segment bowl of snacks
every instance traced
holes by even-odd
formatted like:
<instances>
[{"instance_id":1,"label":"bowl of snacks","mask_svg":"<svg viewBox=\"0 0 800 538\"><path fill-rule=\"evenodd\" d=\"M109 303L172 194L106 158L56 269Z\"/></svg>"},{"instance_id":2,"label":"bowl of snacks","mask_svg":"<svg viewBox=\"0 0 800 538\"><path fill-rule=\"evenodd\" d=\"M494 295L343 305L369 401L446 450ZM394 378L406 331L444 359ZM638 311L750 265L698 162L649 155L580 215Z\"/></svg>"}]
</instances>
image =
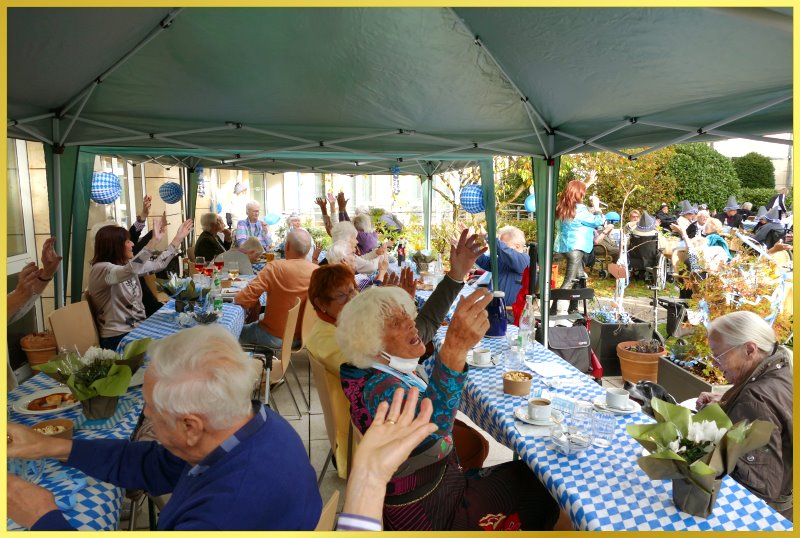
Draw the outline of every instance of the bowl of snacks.
<instances>
[{"instance_id":1,"label":"bowl of snacks","mask_svg":"<svg viewBox=\"0 0 800 538\"><path fill-rule=\"evenodd\" d=\"M73 434L74 427L74 423L72 420L63 418L57 418L40 422L31 427L33 430L44 435L66 439L71 439Z\"/></svg>"},{"instance_id":2,"label":"bowl of snacks","mask_svg":"<svg viewBox=\"0 0 800 538\"><path fill-rule=\"evenodd\" d=\"M503 389L505 394L520 396L528 396L531 388L533 374L526 372L514 370L503 373Z\"/></svg>"}]
</instances>

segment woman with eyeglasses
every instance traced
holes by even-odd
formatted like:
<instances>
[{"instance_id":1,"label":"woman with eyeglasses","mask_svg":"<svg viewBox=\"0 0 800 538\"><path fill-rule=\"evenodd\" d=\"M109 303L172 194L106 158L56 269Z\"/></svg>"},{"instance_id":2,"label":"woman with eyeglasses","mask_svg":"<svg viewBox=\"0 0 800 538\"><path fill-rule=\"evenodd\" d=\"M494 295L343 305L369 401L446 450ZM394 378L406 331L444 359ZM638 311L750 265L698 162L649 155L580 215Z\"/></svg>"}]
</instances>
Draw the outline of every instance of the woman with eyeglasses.
<instances>
[{"instance_id":1,"label":"woman with eyeglasses","mask_svg":"<svg viewBox=\"0 0 800 538\"><path fill-rule=\"evenodd\" d=\"M793 422L792 417L792 354L787 348L780 346L770 325L755 313L739 310L712 321L708 334L708 342L713 354L713 361L733 387L724 394L701 393L697 400L698 410L711 403L718 403L734 423L744 420L767 420L776 426L766 447L752 451L740 458L731 476L787 518L792 519Z\"/></svg>"}]
</instances>

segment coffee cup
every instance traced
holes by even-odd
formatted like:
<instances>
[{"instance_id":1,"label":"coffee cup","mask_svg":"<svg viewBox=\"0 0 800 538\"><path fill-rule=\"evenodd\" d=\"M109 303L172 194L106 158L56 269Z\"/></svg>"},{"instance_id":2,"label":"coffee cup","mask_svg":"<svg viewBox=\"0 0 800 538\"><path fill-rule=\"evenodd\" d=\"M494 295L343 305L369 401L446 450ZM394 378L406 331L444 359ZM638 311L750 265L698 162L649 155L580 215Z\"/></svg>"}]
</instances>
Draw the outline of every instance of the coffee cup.
<instances>
[{"instance_id":1,"label":"coffee cup","mask_svg":"<svg viewBox=\"0 0 800 538\"><path fill-rule=\"evenodd\" d=\"M620 388L608 388L606 395L606 403L608 407L624 410L629 409L629 394L627 390Z\"/></svg>"},{"instance_id":2,"label":"coffee cup","mask_svg":"<svg viewBox=\"0 0 800 538\"><path fill-rule=\"evenodd\" d=\"M551 400L544 398L535 398L528 401L528 416L530 420L540 421L549 420L551 413Z\"/></svg>"},{"instance_id":3,"label":"coffee cup","mask_svg":"<svg viewBox=\"0 0 800 538\"><path fill-rule=\"evenodd\" d=\"M473 350L473 360L475 364L482 365L486 365L491 363L491 350L488 348L477 348Z\"/></svg>"}]
</instances>

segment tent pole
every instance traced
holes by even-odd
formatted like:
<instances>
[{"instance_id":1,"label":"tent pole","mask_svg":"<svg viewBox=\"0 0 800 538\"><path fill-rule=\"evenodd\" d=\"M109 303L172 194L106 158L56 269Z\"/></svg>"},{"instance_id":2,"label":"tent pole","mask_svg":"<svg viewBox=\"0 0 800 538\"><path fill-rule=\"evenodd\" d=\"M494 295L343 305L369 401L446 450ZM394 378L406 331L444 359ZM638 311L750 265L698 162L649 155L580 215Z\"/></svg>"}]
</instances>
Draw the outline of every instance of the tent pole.
<instances>
[{"instance_id":1,"label":"tent pole","mask_svg":"<svg viewBox=\"0 0 800 538\"><path fill-rule=\"evenodd\" d=\"M31 128L21 125L17 125L13 127L15 128L29 134L38 140L48 145L54 146L54 142L46 137L38 133Z\"/></svg>"},{"instance_id":2,"label":"tent pole","mask_svg":"<svg viewBox=\"0 0 800 538\"><path fill-rule=\"evenodd\" d=\"M98 87L99 82L95 81L87 90L83 99L76 113L72 117L64 133L58 144L63 146L66 140L74 125L94 91Z\"/></svg>"},{"instance_id":3,"label":"tent pole","mask_svg":"<svg viewBox=\"0 0 800 538\"><path fill-rule=\"evenodd\" d=\"M20 125L20 124L34 122L40 120L53 118L55 115L55 113L51 112L45 114L24 118L16 120L12 119L7 122L7 127L10 127Z\"/></svg>"},{"instance_id":4,"label":"tent pole","mask_svg":"<svg viewBox=\"0 0 800 538\"><path fill-rule=\"evenodd\" d=\"M485 209L485 214L487 225L487 231L492 277L492 289L499 292L496 228L496 204L494 182L493 159L482 159L479 161L483 198ZM506 298L506 301L510 301L516 298Z\"/></svg>"},{"instance_id":5,"label":"tent pole","mask_svg":"<svg viewBox=\"0 0 800 538\"><path fill-rule=\"evenodd\" d=\"M545 348L549 348L549 321L550 299L550 284L552 277L551 267L552 263L553 237L554 218L553 195L557 179L554 175L555 157L548 157L547 162L547 177L545 193L545 239L544 246L539 240L539 249L544 248L544 267L540 268L541 303L540 311L542 323L542 344ZM553 153L555 133L548 134L549 155Z\"/></svg>"},{"instance_id":6,"label":"tent pole","mask_svg":"<svg viewBox=\"0 0 800 538\"><path fill-rule=\"evenodd\" d=\"M423 189L423 215L424 225L425 245L425 249L431 249L431 227L432 223L431 219L432 205L432 195L433 175L427 175L425 180L422 175L421 177Z\"/></svg>"},{"instance_id":7,"label":"tent pole","mask_svg":"<svg viewBox=\"0 0 800 538\"><path fill-rule=\"evenodd\" d=\"M53 175L55 224L56 252L63 255L63 239L62 212L61 175L61 152L63 152L63 147L54 147L53 154ZM55 309L61 308L65 303L64 270L63 264L59 264L56 274L56 279L54 293ZM55 116L52 120L53 139L58 139L59 135L59 118Z\"/></svg>"}]
</instances>

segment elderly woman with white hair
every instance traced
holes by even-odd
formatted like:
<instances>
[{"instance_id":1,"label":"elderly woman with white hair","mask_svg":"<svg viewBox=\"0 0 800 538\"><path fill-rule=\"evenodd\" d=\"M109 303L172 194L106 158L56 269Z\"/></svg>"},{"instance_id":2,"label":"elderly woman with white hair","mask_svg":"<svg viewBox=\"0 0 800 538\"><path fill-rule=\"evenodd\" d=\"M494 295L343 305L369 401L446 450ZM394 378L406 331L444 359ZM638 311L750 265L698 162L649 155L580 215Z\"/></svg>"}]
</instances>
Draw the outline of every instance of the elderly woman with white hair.
<instances>
[{"instance_id":1,"label":"elderly woman with white hair","mask_svg":"<svg viewBox=\"0 0 800 538\"><path fill-rule=\"evenodd\" d=\"M487 468L465 471L461 469L454 449L453 427L467 374L466 352L481 340L489 326L486 308L493 296L483 288L460 301L449 326L447 337L435 359L432 373L427 381L416 375L417 360L426 350L415 325L416 307L406 291L393 287L372 287L350 300L338 315L336 339L349 364L342 365L340 375L344 392L350 402L352 422L361 432L365 432L375 416L379 404L384 401L392 402L397 388L416 388L433 402L433 420L438 429L424 440L394 475L388 486L383 513L385 530L539 530L552 529L558 517L558 506L524 461L519 460Z\"/></svg>"},{"instance_id":2,"label":"elderly woman with white hair","mask_svg":"<svg viewBox=\"0 0 800 538\"><path fill-rule=\"evenodd\" d=\"M205 213L200 218L200 224L202 232L195 241L195 256L202 256L207 260L211 260L230 249L232 244L231 231L226 227L222 217L214 213ZM218 234L223 232L224 240L220 241Z\"/></svg>"},{"instance_id":3,"label":"elderly woman with white hair","mask_svg":"<svg viewBox=\"0 0 800 538\"><path fill-rule=\"evenodd\" d=\"M342 257L343 252L334 252L333 255L336 261L331 260L330 248L325 257L332 263L339 263L346 257L352 260L353 266L356 273L373 273L379 269L379 257L386 255L386 247L383 245L362 256L357 255L358 238L357 240L358 231L350 221L340 221L333 226L332 231L333 246L338 243L345 244L349 246L348 252ZM340 249L344 247L339 246Z\"/></svg>"},{"instance_id":4,"label":"elderly woman with white hair","mask_svg":"<svg viewBox=\"0 0 800 538\"><path fill-rule=\"evenodd\" d=\"M713 355L713 361L733 387L724 394L701 393L697 400L698 410L711 402L718 402L734 423L744 420L766 420L776 425L767 446L749 453L740 458L731 476L787 518L792 520L793 434L792 404L793 399L792 353L778 343L774 331L767 322L753 312L738 311L717 318L712 322L708 332L708 343Z\"/></svg>"},{"instance_id":5,"label":"elderly woman with white hair","mask_svg":"<svg viewBox=\"0 0 800 538\"><path fill-rule=\"evenodd\" d=\"M52 456L96 479L131 489L144 489L155 495L172 494L159 516L157 530L314 530L323 506L314 473L297 432L282 417L251 397L256 377L251 360L242 350L235 338L223 327L211 325L187 329L153 343L148 350L150 360L143 380L144 414L149 419L158 441L63 439L44 436L22 426L9 424L8 454L12 457L36 459ZM39 530L72 530L46 489L9 475L9 516L22 525Z\"/></svg>"},{"instance_id":6,"label":"elderly woman with white hair","mask_svg":"<svg viewBox=\"0 0 800 538\"><path fill-rule=\"evenodd\" d=\"M246 241L248 237L257 237L266 251L272 246L274 241L268 225L264 221L259 221L259 216L261 207L259 203L255 201L251 201L246 204L247 218L238 221L236 226L235 237L236 245L240 246Z\"/></svg>"},{"instance_id":7,"label":"elderly woman with white hair","mask_svg":"<svg viewBox=\"0 0 800 538\"><path fill-rule=\"evenodd\" d=\"M359 266L364 267L364 263L359 261L360 257L353 253L352 247L349 242L341 241L335 241L329 248L326 253L326 259L329 264L343 264L349 267L355 273L355 278L358 290L361 291L372 285L382 285L387 275L388 269L388 255L384 254L375 259L377 263L377 273L370 272L368 273L358 271Z\"/></svg>"}]
</instances>

